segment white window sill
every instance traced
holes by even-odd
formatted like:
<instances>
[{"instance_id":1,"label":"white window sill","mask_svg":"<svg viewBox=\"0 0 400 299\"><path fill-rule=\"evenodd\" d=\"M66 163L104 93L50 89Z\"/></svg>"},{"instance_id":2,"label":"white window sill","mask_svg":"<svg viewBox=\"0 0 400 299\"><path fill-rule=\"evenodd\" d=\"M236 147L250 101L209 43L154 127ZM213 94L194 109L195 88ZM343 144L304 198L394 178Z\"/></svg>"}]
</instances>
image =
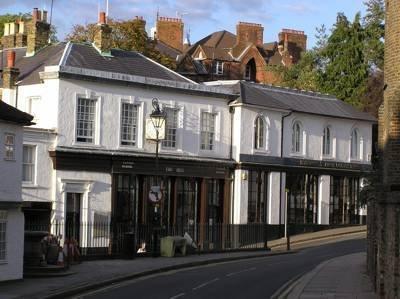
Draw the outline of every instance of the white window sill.
<instances>
[{"instance_id":1,"label":"white window sill","mask_svg":"<svg viewBox=\"0 0 400 299\"><path fill-rule=\"evenodd\" d=\"M271 151L270 150L260 149L253 149L253 154L269 155L271 154Z\"/></svg>"},{"instance_id":2,"label":"white window sill","mask_svg":"<svg viewBox=\"0 0 400 299\"><path fill-rule=\"evenodd\" d=\"M35 184L27 182L22 182L22 188L33 189L35 189L39 187L37 184Z\"/></svg>"},{"instance_id":3,"label":"white window sill","mask_svg":"<svg viewBox=\"0 0 400 299\"><path fill-rule=\"evenodd\" d=\"M0 260L0 265L4 265L9 263L8 262L7 260Z\"/></svg>"},{"instance_id":4,"label":"white window sill","mask_svg":"<svg viewBox=\"0 0 400 299\"><path fill-rule=\"evenodd\" d=\"M98 144L90 143L73 142L72 145L73 146L81 148L96 148L100 149L105 147L103 146Z\"/></svg>"},{"instance_id":5,"label":"white window sill","mask_svg":"<svg viewBox=\"0 0 400 299\"><path fill-rule=\"evenodd\" d=\"M304 158L307 156L301 153L291 153L290 152L289 157L298 158Z\"/></svg>"},{"instance_id":6,"label":"white window sill","mask_svg":"<svg viewBox=\"0 0 400 299\"><path fill-rule=\"evenodd\" d=\"M335 160L335 157L331 156L332 155L326 156L328 155L323 155L321 158L321 160Z\"/></svg>"},{"instance_id":7,"label":"white window sill","mask_svg":"<svg viewBox=\"0 0 400 299\"><path fill-rule=\"evenodd\" d=\"M350 161L350 163L360 163L363 161L360 159L351 158Z\"/></svg>"},{"instance_id":8,"label":"white window sill","mask_svg":"<svg viewBox=\"0 0 400 299\"><path fill-rule=\"evenodd\" d=\"M136 145L119 145L117 148L117 150L125 151L129 150L133 150L135 151L139 150L143 150L143 148L140 148Z\"/></svg>"},{"instance_id":9,"label":"white window sill","mask_svg":"<svg viewBox=\"0 0 400 299\"><path fill-rule=\"evenodd\" d=\"M4 161L11 162L16 162L16 159L10 159L4 158Z\"/></svg>"}]
</instances>

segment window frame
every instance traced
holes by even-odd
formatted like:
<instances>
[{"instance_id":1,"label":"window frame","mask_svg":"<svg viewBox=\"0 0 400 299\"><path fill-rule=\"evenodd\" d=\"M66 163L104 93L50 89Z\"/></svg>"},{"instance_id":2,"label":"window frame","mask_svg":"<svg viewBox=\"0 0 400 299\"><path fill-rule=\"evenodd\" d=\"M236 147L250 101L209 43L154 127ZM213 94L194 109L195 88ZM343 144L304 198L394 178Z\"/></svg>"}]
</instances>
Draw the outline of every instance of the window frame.
<instances>
[{"instance_id":1,"label":"window frame","mask_svg":"<svg viewBox=\"0 0 400 299\"><path fill-rule=\"evenodd\" d=\"M351 132L350 141L350 160L360 161L361 145L361 137L358 129L357 128L353 128ZM354 135L356 135L356 141L354 141ZM354 151L354 144L355 146L355 154Z\"/></svg>"},{"instance_id":2,"label":"window frame","mask_svg":"<svg viewBox=\"0 0 400 299\"><path fill-rule=\"evenodd\" d=\"M251 66L250 64L246 64L245 68L244 77L245 80L251 80L251 73L252 71Z\"/></svg>"},{"instance_id":3,"label":"window frame","mask_svg":"<svg viewBox=\"0 0 400 299\"><path fill-rule=\"evenodd\" d=\"M260 115L258 116L257 116L254 122L254 149L257 150L261 150L265 149L266 145L266 125L265 121L261 115Z\"/></svg>"},{"instance_id":4,"label":"window frame","mask_svg":"<svg viewBox=\"0 0 400 299\"><path fill-rule=\"evenodd\" d=\"M217 113L215 113L208 111L201 111L200 116L200 150L203 151L214 151L215 149L216 143L215 145L216 137L216 126L217 122L216 119ZM210 115L213 122L213 125L209 127L213 128L213 130L204 130L203 115ZM213 141L210 143L204 143L203 145L203 136L205 136L207 141Z\"/></svg>"},{"instance_id":5,"label":"window frame","mask_svg":"<svg viewBox=\"0 0 400 299\"><path fill-rule=\"evenodd\" d=\"M292 145L291 150L292 154L302 155L303 153L303 127L300 121L295 121L292 126ZM297 136L298 138L298 139L296 138ZM298 147L298 151L297 149Z\"/></svg>"},{"instance_id":6,"label":"window frame","mask_svg":"<svg viewBox=\"0 0 400 299\"><path fill-rule=\"evenodd\" d=\"M165 138L161 143L161 148L164 150L174 150L178 148L178 137L179 121L179 117L180 109L176 107L164 107L164 111L165 111L167 115L165 125ZM170 120L169 122L170 117L169 113L173 113L174 114L172 117L174 121L174 125L170 127ZM175 136L171 140L167 138L171 136ZM170 130L175 132L172 134L170 134ZM169 143L174 143L174 145L169 145Z\"/></svg>"},{"instance_id":7,"label":"window frame","mask_svg":"<svg viewBox=\"0 0 400 299\"><path fill-rule=\"evenodd\" d=\"M7 261L7 227L8 221L7 216L7 211L5 210L0 210L0 263L6 263ZM2 244L4 244L4 249L2 249Z\"/></svg>"},{"instance_id":8,"label":"window frame","mask_svg":"<svg viewBox=\"0 0 400 299\"><path fill-rule=\"evenodd\" d=\"M332 149L333 145L332 130L330 126L325 126L323 131L322 144L322 156L325 157L332 157L333 151Z\"/></svg>"},{"instance_id":9,"label":"window frame","mask_svg":"<svg viewBox=\"0 0 400 299\"><path fill-rule=\"evenodd\" d=\"M41 100L41 96L29 96L27 99L27 113L33 116L33 121L37 123L39 120L37 113L38 112L34 112L35 110L34 108L33 110L34 103L36 103L36 107L40 102ZM41 109L36 108L36 110L40 110Z\"/></svg>"},{"instance_id":10,"label":"window frame","mask_svg":"<svg viewBox=\"0 0 400 299\"><path fill-rule=\"evenodd\" d=\"M127 100L122 100L120 106L120 124L119 128L120 132L119 137L119 146L124 147L138 147L139 138L139 129L140 105L136 103L133 103ZM136 114L135 133L134 140L127 140L123 139L123 131L122 129L124 125L123 120L123 107L124 105L128 105L136 108ZM123 142L127 142L124 145Z\"/></svg>"},{"instance_id":11,"label":"window frame","mask_svg":"<svg viewBox=\"0 0 400 299\"><path fill-rule=\"evenodd\" d=\"M25 185L35 185L36 183L36 175L37 167L36 169L37 161L37 146L32 144L23 144L22 166L22 184ZM29 163L24 161L24 150L25 148L29 148L33 150L32 155L32 162ZM32 177L32 180L24 180L24 172L25 174L24 167L27 165L32 167L31 173Z\"/></svg>"},{"instance_id":12,"label":"window frame","mask_svg":"<svg viewBox=\"0 0 400 299\"><path fill-rule=\"evenodd\" d=\"M224 73L224 62L222 61L218 61L217 59L215 66L215 70L214 74L217 75L223 75Z\"/></svg>"},{"instance_id":13,"label":"window frame","mask_svg":"<svg viewBox=\"0 0 400 299\"><path fill-rule=\"evenodd\" d=\"M84 144L93 145L97 144L98 140L98 126L99 120L98 122L99 108L99 99L97 98L84 96L82 95L78 95L76 101L75 122L75 141L76 143L84 145ZM90 121L94 123L93 124L91 131L92 131L92 135L91 137L85 136L84 135L80 136L78 133L79 129L78 121L79 121L78 117L79 111L79 101L82 100L90 101L94 102L94 109L92 115L93 113L93 120ZM90 141L78 140L80 138L85 139L90 139Z\"/></svg>"},{"instance_id":14,"label":"window frame","mask_svg":"<svg viewBox=\"0 0 400 299\"><path fill-rule=\"evenodd\" d=\"M15 149L16 151L15 144L15 137L16 137L14 133L5 132L4 135L4 160L7 161L16 161L15 154ZM12 143L8 143L8 137L11 137L12 139ZM11 153L11 155L8 154Z\"/></svg>"}]
</instances>

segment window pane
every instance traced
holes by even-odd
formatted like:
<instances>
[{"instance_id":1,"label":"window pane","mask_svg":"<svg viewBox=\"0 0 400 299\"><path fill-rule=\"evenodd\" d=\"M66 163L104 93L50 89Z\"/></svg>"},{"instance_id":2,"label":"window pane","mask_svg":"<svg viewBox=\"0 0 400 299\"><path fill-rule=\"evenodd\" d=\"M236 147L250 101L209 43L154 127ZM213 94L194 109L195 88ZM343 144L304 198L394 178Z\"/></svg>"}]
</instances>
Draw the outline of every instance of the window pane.
<instances>
[{"instance_id":1,"label":"window pane","mask_svg":"<svg viewBox=\"0 0 400 299\"><path fill-rule=\"evenodd\" d=\"M7 212L5 211L0 210L0 260L4 261L5 259L6 261L6 243L7 219Z\"/></svg>"},{"instance_id":2,"label":"window pane","mask_svg":"<svg viewBox=\"0 0 400 299\"><path fill-rule=\"evenodd\" d=\"M15 143L15 137L13 134L9 134L7 132L4 136L5 152L5 156L3 157L7 160L14 160L15 158L14 152L15 152L14 148L15 146L14 141Z\"/></svg>"},{"instance_id":3,"label":"window pane","mask_svg":"<svg viewBox=\"0 0 400 299\"><path fill-rule=\"evenodd\" d=\"M121 144L124 145L132 145L132 146L136 145L137 129L137 123L138 109L136 105L129 103L122 103L121 116Z\"/></svg>"},{"instance_id":4,"label":"window pane","mask_svg":"<svg viewBox=\"0 0 400 299\"><path fill-rule=\"evenodd\" d=\"M22 176L23 174L22 180L23 182L27 182L34 183L35 173L35 166L36 146L24 145L23 148L23 169Z\"/></svg>"},{"instance_id":5,"label":"window pane","mask_svg":"<svg viewBox=\"0 0 400 299\"><path fill-rule=\"evenodd\" d=\"M213 150L215 133L215 115L211 113L206 112L202 112L201 117L201 149L206 150Z\"/></svg>"},{"instance_id":6,"label":"window pane","mask_svg":"<svg viewBox=\"0 0 400 299\"><path fill-rule=\"evenodd\" d=\"M96 100L92 99L79 98L77 108L77 131L76 133L78 142L82 142L93 143L94 141L95 128L96 106Z\"/></svg>"},{"instance_id":7,"label":"window pane","mask_svg":"<svg viewBox=\"0 0 400 299\"><path fill-rule=\"evenodd\" d=\"M163 148L174 148L176 147L177 135L178 119L178 115L179 109L167 108L165 110L167 114L166 123L165 134L165 138L162 143Z\"/></svg>"}]
</instances>

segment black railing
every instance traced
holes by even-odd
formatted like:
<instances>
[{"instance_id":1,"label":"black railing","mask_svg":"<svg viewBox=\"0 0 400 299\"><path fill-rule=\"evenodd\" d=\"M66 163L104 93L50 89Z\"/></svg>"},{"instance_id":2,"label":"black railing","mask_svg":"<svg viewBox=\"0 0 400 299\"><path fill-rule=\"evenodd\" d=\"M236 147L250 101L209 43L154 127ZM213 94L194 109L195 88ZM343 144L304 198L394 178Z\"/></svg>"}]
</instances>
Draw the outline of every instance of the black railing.
<instances>
[{"instance_id":1,"label":"black railing","mask_svg":"<svg viewBox=\"0 0 400 299\"><path fill-rule=\"evenodd\" d=\"M55 221L49 225L25 225L25 231L46 231L60 239L62 244L66 241L73 241L79 248L81 257L86 259L103 257L107 258L127 256L131 257L136 254L146 255L150 253L154 247L159 248L160 238L168 236L186 236L188 240L192 240L192 246L188 246L189 252L196 253L219 252L253 250L262 250L267 248L267 240L273 240L283 237L284 231L284 225L246 224L199 224L183 226L170 226L154 227L150 225L135 225L131 223L113 223L107 222L81 223L77 224L72 222ZM290 234L293 235L308 232L312 232L341 226L323 225L311 225L298 224L290 226ZM158 237L156 247L152 235L156 228Z\"/></svg>"}]
</instances>

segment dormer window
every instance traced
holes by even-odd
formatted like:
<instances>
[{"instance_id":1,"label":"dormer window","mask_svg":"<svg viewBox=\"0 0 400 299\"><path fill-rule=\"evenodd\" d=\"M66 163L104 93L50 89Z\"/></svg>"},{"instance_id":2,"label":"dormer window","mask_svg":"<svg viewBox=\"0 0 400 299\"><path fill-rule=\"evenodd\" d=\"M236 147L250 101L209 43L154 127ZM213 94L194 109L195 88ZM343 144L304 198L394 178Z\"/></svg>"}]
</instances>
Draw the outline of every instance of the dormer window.
<instances>
[{"instance_id":1,"label":"dormer window","mask_svg":"<svg viewBox=\"0 0 400 299\"><path fill-rule=\"evenodd\" d=\"M223 71L224 63L220 61L216 61L215 70L215 74L218 75L223 75Z\"/></svg>"},{"instance_id":2,"label":"dormer window","mask_svg":"<svg viewBox=\"0 0 400 299\"><path fill-rule=\"evenodd\" d=\"M251 65L249 64L247 64L245 70L244 79L246 80L250 80L251 78L251 71L252 73Z\"/></svg>"}]
</instances>

